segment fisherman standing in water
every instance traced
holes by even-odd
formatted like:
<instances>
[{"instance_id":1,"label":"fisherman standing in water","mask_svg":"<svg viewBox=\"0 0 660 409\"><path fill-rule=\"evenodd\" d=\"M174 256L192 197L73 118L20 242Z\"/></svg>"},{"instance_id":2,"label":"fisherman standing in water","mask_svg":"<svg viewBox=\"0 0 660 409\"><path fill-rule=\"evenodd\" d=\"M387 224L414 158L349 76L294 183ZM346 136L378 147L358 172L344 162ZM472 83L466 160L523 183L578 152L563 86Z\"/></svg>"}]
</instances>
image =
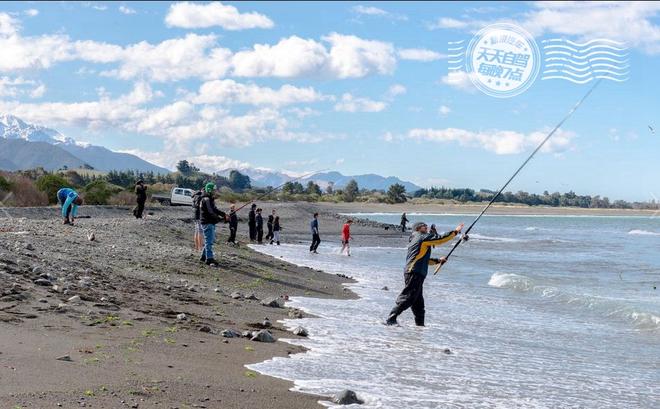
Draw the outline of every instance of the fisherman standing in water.
<instances>
[{"instance_id":1,"label":"fisherman standing in water","mask_svg":"<svg viewBox=\"0 0 660 409\"><path fill-rule=\"evenodd\" d=\"M402 232L406 233L406 223L409 221L406 216L406 213L404 212L401 217L400 225L401 227Z\"/></svg>"},{"instance_id":2,"label":"fisherman standing in water","mask_svg":"<svg viewBox=\"0 0 660 409\"><path fill-rule=\"evenodd\" d=\"M431 258L431 248L449 241L459 235L464 225L460 224L452 232L438 234L433 224L429 232L428 225L422 222L418 222L412 225L413 232L410 238L404 273L405 287L397 298L395 306L387 318L386 325L397 325L397 317L406 309L411 308L415 318L416 326L424 326L425 311L423 293L423 284L426 277L429 264L443 264L448 260L444 257L439 259ZM467 236L464 236L463 240L467 240Z\"/></svg>"}]
</instances>

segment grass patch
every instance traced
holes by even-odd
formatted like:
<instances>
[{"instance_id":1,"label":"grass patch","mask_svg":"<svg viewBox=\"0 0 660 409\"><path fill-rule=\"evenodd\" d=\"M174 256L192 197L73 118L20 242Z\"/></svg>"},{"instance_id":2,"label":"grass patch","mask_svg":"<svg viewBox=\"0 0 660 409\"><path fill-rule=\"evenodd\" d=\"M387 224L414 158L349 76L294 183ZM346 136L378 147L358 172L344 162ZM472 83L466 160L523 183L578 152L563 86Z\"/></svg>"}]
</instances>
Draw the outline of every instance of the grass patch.
<instances>
[{"instance_id":1,"label":"grass patch","mask_svg":"<svg viewBox=\"0 0 660 409\"><path fill-rule=\"evenodd\" d=\"M165 338L164 339L165 343L172 345L176 344L176 341L172 338L167 337Z\"/></svg>"},{"instance_id":2,"label":"grass patch","mask_svg":"<svg viewBox=\"0 0 660 409\"><path fill-rule=\"evenodd\" d=\"M258 374L252 371L247 371L244 373L245 377L250 378L256 378Z\"/></svg>"},{"instance_id":3,"label":"grass patch","mask_svg":"<svg viewBox=\"0 0 660 409\"><path fill-rule=\"evenodd\" d=\"M250 346L246 346L245 349L245 350L250 352L254 351L254 348Z\"/></svg>"},{"instance_id":4,"label":"grass patch","mask_svg":"<svg viewBox=\"0 0 660 409\"><path fill-rule=\"evenodd\" d=\"M175 326L171 326L173 327L167 327L165 328L165 332L170 333L176 333L178 330L179 329Z\"/></svg>"},{"instance_id":5,"label":"grass patch","mask_svg":"<svg viewBox=\"0 0 660 409\"><path fill-rule=\"evenodd\" d=\"M86 390L84 393L84 395L88 397L92 397L95 396L94 392L91 390Z\"/></svg>"},{"instance_id":6,"label":"grass patch","mask_svg":"<svg viewBox=\"0 0 660 409\"><path fill-rule=\"evenodd\" d=\"M142 331L141 332L142 336L146 338L147 337L152 337L158 335L158 334L157 330L153 329L146 329Z\"/></svg>"}]
</instances>

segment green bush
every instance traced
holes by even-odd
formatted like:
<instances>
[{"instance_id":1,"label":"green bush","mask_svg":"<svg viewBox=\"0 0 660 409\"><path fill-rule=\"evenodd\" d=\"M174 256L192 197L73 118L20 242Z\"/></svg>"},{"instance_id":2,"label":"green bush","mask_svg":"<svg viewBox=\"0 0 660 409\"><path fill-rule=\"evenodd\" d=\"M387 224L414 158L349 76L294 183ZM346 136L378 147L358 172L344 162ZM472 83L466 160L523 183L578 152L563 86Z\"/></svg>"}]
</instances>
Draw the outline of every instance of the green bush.
<instances>
[{"instance_id":1,"label":"green bush","mask_svg":"<svg viewBox=\"0 0 660 409\"><path fill-rule=\"evenodd\" d=\"M12 187L12 183L4 177L1 174L0 176L0 191L8 192L10 191Z\"/></svg>"},{"instance_id":2,"label":"green bush","mask_svg":"<svg viewBox=\"0 0 660 409\"><path fill-rule=\"evenodd\" d=\"M47 195L49 203L52 204L57 203L57 191L60 189L69 185L68 181L63 177L59 175L55 174L47 174L39 177L36 181L36 185L37 189L43 192Z\"/></svg>"},{"instance_id":3,"label":"green bush","mask_svg":"<svg viewBox=\"0 0 660 409\"><path fill-rule=\"evenodd\" d=\"M107 182L99 179L88 184L84 188L84 200L86 204L97 205L104 205L108 204L110 197L122 191L121 187L107 183Z\"/></svg>"}]
</instances>

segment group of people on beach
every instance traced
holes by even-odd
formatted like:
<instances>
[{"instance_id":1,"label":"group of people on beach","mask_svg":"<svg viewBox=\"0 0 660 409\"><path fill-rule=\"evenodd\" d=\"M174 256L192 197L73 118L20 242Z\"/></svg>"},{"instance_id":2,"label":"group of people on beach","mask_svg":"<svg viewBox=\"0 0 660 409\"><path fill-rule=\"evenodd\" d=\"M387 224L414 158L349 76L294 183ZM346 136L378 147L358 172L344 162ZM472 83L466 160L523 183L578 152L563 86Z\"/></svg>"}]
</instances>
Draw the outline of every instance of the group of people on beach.
<instances>
[{"instance_id":1,"label":"group of people on beach","mask_svg":"<svg viewBox=\"0 0 660 409\"><path fill-rule=\"evenodd\" d=\"M423 285L427 275L429 265L443 264L447 261L447 257L431 258L431 249L449 241L460 235L464 224L459 224L454 230L444 233L438 233L434 224L429 227L425 222L417 222L412 225L412 232L409 238L404 274L404 288L396 299L394 308L390 312L385 322L386 325L397 325L397 317L407 309L411 309L417 326L425 326L425 307L423 293ZM216 184L208 182L204 187L194 194L192 200L193 214L195 225L194 241L196 250L201 251L200 260L210 266L218 267L213 250L216 234L216 225L221 222L228 223L230 232L227 242L237 246L236 237L238 225L237 209L233 203L227 213L218 209L215 203ZM57 192L57 198L60 205L64 224L73 224L76 217L78 206L83 205L83 200L74 189L64 187ZM249 242L263 244L263 210L253 202L248 215ZM280 246L280 233L282 229L279 217L273 209L266 222L267 232L265 239ZM137 204L132 214L137 218L142 218L147 195L145 183L141 180L136 183L135 190ZM314 213L310 226L312 240L309 250L311 254L318 254L317 250L321 242L319 227L318 213ZM342 227L342 244L341 253L350 256L350 242L352 238L350 231L353 220L349 219ZM403 212L400 225L403 233L407 231L406 224L409 220ZM464 233L462 240L469 239Z\"/></svg>"}]
</instances>

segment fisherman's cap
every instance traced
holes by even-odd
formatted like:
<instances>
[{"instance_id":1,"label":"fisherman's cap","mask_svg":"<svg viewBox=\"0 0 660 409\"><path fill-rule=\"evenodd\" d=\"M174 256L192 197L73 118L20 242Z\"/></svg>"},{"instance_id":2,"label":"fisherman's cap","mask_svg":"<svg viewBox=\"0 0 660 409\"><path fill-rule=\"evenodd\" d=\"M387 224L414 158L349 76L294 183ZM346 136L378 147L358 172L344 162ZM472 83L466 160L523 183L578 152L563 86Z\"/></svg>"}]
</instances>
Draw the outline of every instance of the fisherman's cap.
<instances>
[{"instance_id":1,"label":"fisherman's cap","mask_svg":"<svg viewBox=\"0 0 660 409\"><path fill-rule=\"evenodd\" d=\"M427 224L423 222L417 222L412 225L412 230L414 231L418 231L422 226L426 226Z\"/></svg>"}]
</instances>

